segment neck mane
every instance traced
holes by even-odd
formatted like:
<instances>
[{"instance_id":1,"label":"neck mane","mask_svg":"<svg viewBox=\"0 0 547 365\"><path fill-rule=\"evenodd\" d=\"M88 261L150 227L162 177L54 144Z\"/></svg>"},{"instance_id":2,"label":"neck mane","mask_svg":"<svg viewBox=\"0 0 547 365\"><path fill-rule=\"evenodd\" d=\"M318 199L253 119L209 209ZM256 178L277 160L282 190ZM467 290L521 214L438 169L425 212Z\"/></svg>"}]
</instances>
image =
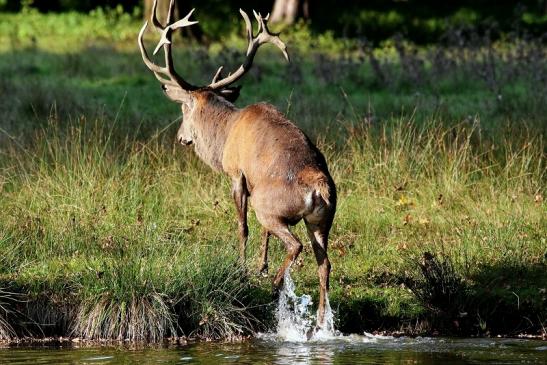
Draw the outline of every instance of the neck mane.
<instances>
[{"instance_id":1,"label":"neck mane","mask_svg":"<svg viewBox=\"0 0 547 365\"><path fill-rule=\"evenodd\" d=\"M234 113L238 110L233 104L209 91L197 93L196 100L197 104L193 112L195 131L195 150L198 156L205 162L214 169L218 171L222 170L222 157L227 136L233 122Z\"/></svg>"}]
</instances>

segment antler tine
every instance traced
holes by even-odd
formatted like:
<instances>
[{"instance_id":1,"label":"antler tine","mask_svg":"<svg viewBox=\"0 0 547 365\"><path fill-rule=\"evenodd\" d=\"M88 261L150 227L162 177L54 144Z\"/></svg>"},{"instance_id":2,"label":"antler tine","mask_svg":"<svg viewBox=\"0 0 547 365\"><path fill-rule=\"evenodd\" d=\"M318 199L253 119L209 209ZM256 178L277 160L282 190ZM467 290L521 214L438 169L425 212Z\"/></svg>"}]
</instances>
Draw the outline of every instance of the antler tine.
<instances>
[{"instance_id":1,"label":"antler tine","mask_svg":"<svg viewBox=\"0 0 547 365\"><path fill-rule=\"evenodd\" d=\"M247 57L242 65L233 73L225 78L217 81L219 72L217 70L217 73L208 87L212 89L220 89L225 88L241 78L251 67L255 54L260 46L265 43L271 43L277 46L282 52L286 60L290 61L286 45L281 40L277 34L270 32L267 26L267 21L269 17L269 13L266 17L262 17L261 14L254 11L253 12L258 24L258 33L255 38L253 34L251 21L245 11L240 8L240 12L246 24L247 35L249 44L246 54Z\"/></svg>"},{"instance_id":2,"label":"antler tine","mask_svg":"<svg viewBox=\"0 0 547 365\"><path fill-rule=\"evenodd\" d=\"M256 20L257 20L258 26L258 33L261 33L265 27L264 20L264 18L262 18L261 14L256 12L257 11L253 10L253 14Z\"/></svg>"},{"instance_id":3,"label":"antler tine","mask_svg":"<svg viewBox=\"0 0 547 365\"><path fill-rule=\"evenodd\" d=\"M246 53L247 57L250 53L253 46L253 33L252 24L246 12L245 12L241 9L240 8L240 13L244 19L244 20L246 27L248 42L248 48Z\"/></svg>"},{"instance_id":4,"label":"antler tine","mask_svg":"<svg viewBox=\"0 0 547 365\"><path fill-rule=\"evenodd\" d=\"M155 76L161 83L171 85L177 85L187 91L199 89L197 87L188 83L175 71L171 51L171 28L177 24L176 28L178 28L196 23L187 20L193 11L193 9L183 20L167 26L161 30L162 34L159 44L156 51L162 46L163 46L165 57L165 66L163 67L155 64L151 61L145 48L143 39L144 33L148 25L148 21L145 22L139 33L138 42L142 57L145 64L154 74ZM168 79L162 77L162 75L167 76ZM154 22L155 15L151 21Z\"/></svg>"},{"instance_id":5,"label":"antler tine","mask_svg":"<svg viewBox=\"0 0 547 365\"><path fill-rule=\"evenodd\" d=\"M139 33L138 38L138 43L141 53L141 55L145 64L149 69L155 73L157 72L161 73L165 73L165 69L153 63L148 56L143 40L144 33L148 25L148 21L145 21L145 22Z\"/></svg>"},{"instance_id":6,"label":"antler tine","mask_svg":"<svg viewBox=\"0 0 547 365\"><path fill-rule=\"evenodd\" d=\"M188 26L199 23L198 21L193 21L189 20L190 16L192 15L195 10L193 7L185 17L168 26L168 27L171 31Z\"/></svg>"},{"instance_id":7,"label":"antler tine","mask_svg":"<svg viewBox=\"0 0 547 365\"><path fill-rule=\"evenodd\" d=\"M218 79L222 77L222 74L223 66L220 66L214 76L211 83L213 83L217 82Z\"/></svg>"},{"instance_id":8,"label":"antler tine","mask_svg":"<svg viewBox=\"0 0 547 365\"><path fill-rule=\"evenodd\" d=\"M287 62L291 62L288 54L286 45L281 40L279 37L279 33L273 33L268 29L267 25L267 21L269 18L269 13L263 18L260 13L253 12L259 25L259 33L257 37L260 44L267 43L271 43L277 46L282 52Z\"/></svg>"},{"instance_id":9,"label":"antler tine","mask_svg":"<svg viewBox=\"0 0 547 365\"><path fill-rule=\"evenodd\" d=\"M155 76L160 82L173 85L177 84L173 80L169 80L162 77L161 78L161 74L166 74L167 70L163 67L161 67L153 63L148 56L147 52L144 46L143 36L148 24L147 20L144 25L141 29L139 33L139 46L143 60L146 66L153 72Z\"/></svg>"},{"instance_id":10,"label":"antler tine","mask_svg":"<svg viewBox=\"0 0 547 365\"><path fill-rule=\"evenodd\" d=\"M192 9L184 18L172 24L168 24L161 32L160 40L157 45L153 53L154 55L158 52L160 48L166 44L170 44L171 40L172 32L177 29L192 25L198 23L198 21L190 21L189 18L191 16L195 9ZM173 0L171 0L171 4L173 4ZM169 11L171 12L171 8Z\"/></svg>"},{"instance_id":11,"label":"antler tine","mask_svg":"<svg viewBox=\"0 0 547 365\"><path fill-rule=\"evenodd\" d=\"M164 27L158 19L157 16L157 0L154 0L151 11L151 21L154 26L154 27L158 32L162 32L164 29Z\"/></svg>"},{"instance_id":12,"label":"antler tine","mask_svg":"<svg viewBox=\"0 0 547 365\"><path fill-rule=\"evenodd\" d=\"M169 8L168 11L166 21L166 27L168 27L169 26L174 15L174 5L175 1L174 0L170 0Z\"/></svg>"}]
</instances>

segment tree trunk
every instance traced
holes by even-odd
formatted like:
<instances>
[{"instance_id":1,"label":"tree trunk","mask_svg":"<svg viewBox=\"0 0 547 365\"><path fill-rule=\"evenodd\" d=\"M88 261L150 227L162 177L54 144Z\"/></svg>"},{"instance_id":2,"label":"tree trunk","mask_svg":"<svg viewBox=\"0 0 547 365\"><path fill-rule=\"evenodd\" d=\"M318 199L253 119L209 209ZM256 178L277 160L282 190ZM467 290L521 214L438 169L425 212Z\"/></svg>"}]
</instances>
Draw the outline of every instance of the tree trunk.
<instances>
[{"instance_id":1,"label":"tree trunk","mask_svg":"<svg viewBox=\"0 0 547 365\"><path fill-rule=\"evenodd\" d=\"M305 18L309 18L309 0L275 0L270 19L272 23L278 23L293 24L299 16L303 16Z\"/></svg>"},{"instance_id":2,"label":"tree trunk","mask_svg":"<svg viewBox=\"0 0 547 365\"><path fill-rule=\"evenodd\" d=\"M283 21L286 5L287 0L275 0L271 14L270 21L273 23L275 23Z\"/></svg>"},{"instance_id":3,"label":"tree trunk","mask_svg":"<svg viewBox=\"0 0 547 365\"><path fill-rule=\"evenodd\" d=\"M295 21L297 17L299 8L299 0L287 0L287 3L285 15L285 23L288 24L293 24Z\"/></svg>"}]
</instances>

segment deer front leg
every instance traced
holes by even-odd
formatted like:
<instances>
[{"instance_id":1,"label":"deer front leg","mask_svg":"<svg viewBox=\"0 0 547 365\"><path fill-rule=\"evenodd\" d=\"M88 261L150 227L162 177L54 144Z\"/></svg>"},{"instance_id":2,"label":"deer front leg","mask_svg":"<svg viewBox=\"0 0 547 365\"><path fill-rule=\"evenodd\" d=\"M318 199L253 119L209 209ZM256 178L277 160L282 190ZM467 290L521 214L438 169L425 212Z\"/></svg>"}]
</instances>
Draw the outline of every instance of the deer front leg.
<instances>
[{"instance_id":1,"label":"deer front leg","mask_svg":"<svg viewBox=\"0 0 547 365\"><path fill-rule=\"evenodd\" d=\"M248 192L246 186L246 179L242 173L238 178L233 179L233 187L232 192L238 216L238 227L240 246L240 260L242 264L245 263L246 250L246 246L248 238L247 211Z\"/></svg>"},{"instance_id":2,"label":"deer front leg","mask_svg":"<svg viewBox=\"0 0 547 365\"><path fill-rule=\"evenodd\" d=\"M268 248L270 233L267 229L263 228L262 231L261 238L261 256L259 266L259 274L262 274L263 276L267 276L268 272Z\"/></svg>"}]
</instances>

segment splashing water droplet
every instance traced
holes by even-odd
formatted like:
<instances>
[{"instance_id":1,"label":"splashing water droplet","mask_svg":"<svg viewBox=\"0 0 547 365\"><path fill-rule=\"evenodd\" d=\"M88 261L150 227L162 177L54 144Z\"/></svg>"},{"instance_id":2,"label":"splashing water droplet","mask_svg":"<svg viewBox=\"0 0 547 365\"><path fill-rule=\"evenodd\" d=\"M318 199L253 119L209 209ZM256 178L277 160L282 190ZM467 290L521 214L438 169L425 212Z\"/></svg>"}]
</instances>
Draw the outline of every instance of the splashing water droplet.
<instances>
[{"instance_id":1,"label":"splashing water droplet","mask_svg":"<svg viewBox=\"0 0 547 365\"><path fill-rule=\"evenodd\" d=\"M329 304L328 297L326 298L325 309L324 324L320 328L316 326L316 321L317 315L312 314L310 309L313 304L310 295L304 294L298 297L295 293L295 285L290 275L290 268L288 268L285 273L283 286L280 292L278 305L276 313L277 322L277 330L276 337L281 340L295 342L328 340L340 336L339 332L334 329L334 314Z\"/></svg>"},{"instance_id":2,"label":"splashing water droplet","mask_svg":"<svg viewBox=\"0 0 547 365\"><path fill-rule=\"evenodd\" d=\"M318 328L314 334L313 338L319 340L324 340L331 339L335 337L339 337L340 335L339 331L336 331L334 327L334 313L331 308L328 296L325 299L325 305L324 322L322 327Z\"/></svg>"}]
</instances>

